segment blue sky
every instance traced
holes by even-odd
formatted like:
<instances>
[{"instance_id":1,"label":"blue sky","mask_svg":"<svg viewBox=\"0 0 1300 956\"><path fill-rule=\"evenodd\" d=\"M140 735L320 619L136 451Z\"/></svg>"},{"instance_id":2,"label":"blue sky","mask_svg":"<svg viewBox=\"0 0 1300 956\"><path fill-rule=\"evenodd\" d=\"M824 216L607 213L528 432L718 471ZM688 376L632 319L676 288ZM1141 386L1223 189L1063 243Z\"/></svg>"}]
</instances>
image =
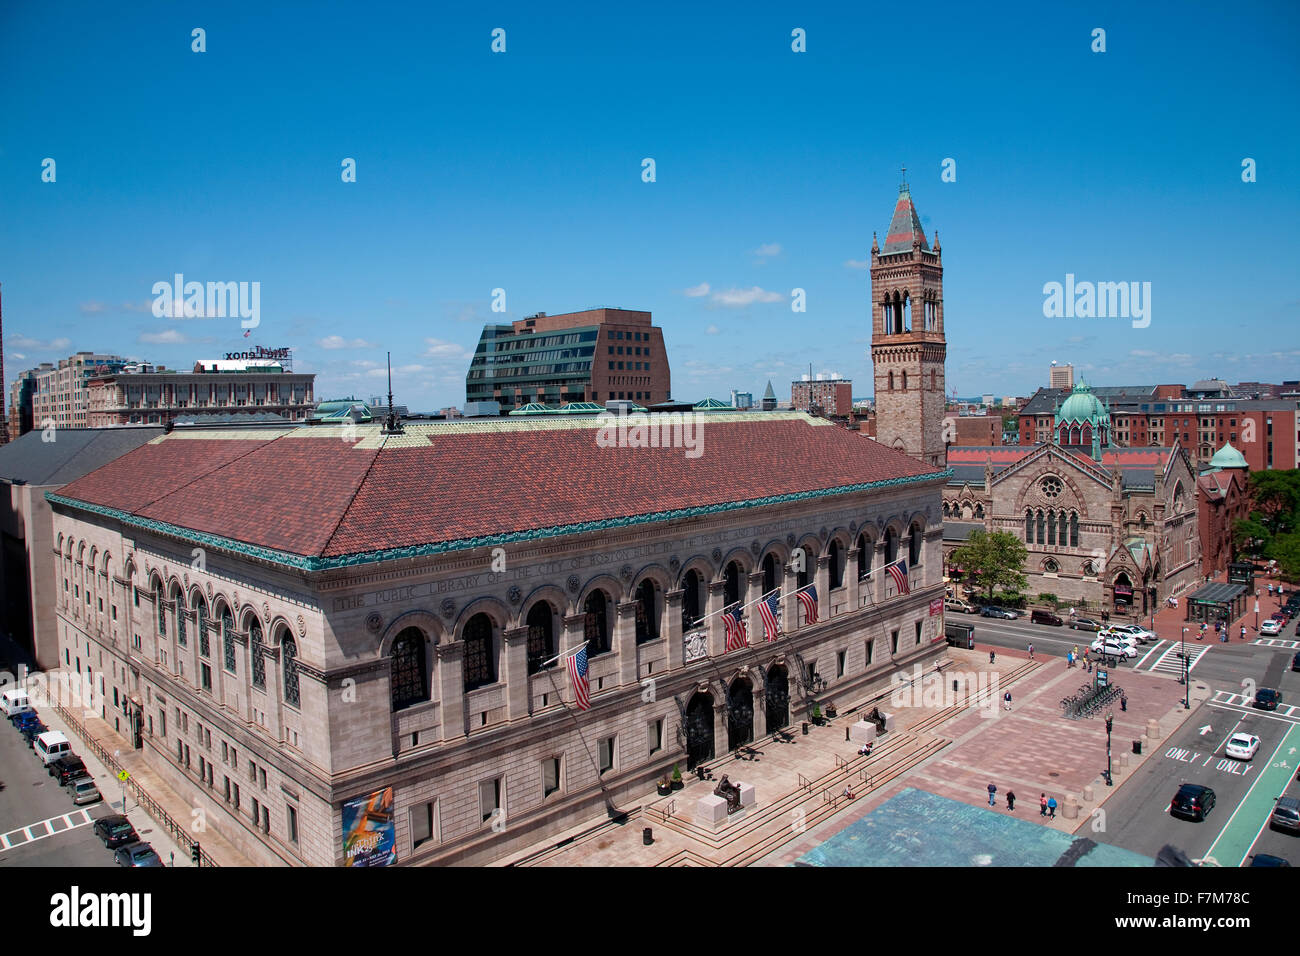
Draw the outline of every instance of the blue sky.
<instances>
[{"instance_id":1,"label":"blue sky","mask_svg":"<svg viewBox=\"0 0 1300 956\"><path fill-rule=\"evenodd\" d=\"M7 373L87 348L180 366L254 344L295 347L297 369L317 372L320 397L382 393L384 350L393 350L397 398L422 411L463 402L468 359L484 322L607 305L651 311L665 333L677 399L762 389L770 377L780 398L808 366L853 377L855 395L870 395L868 247L888 227L903 163L930 242L939 229L944 253L949 387L961 394L1030 394L1055 358L1100 384L1300 379L1298 74L1295 3L1194 4L854 5L847 10L801 4L489 5L473 10L377 2L49 4L0 3L0 261ZM244 339L238 318L154 318L152 286L180 272L189 280L261 282L261 325ZM1151 325L1136 330L1127 319L1045 319L1043 283L1082 280L1151 282ZM506 316L490 312L492 289L506 289ZM357 160L357 182L340 181L343 158ZM791 312L791 289L806 290L807 312ZM806 30L807 53L791 52L792 29ZM492 29L506 30L506 53L491 53ZM193 27L205 29L207 52L191 51ZM1245 157L1257 161L1257 182L1241 182ZM643 158L655 159L656 182L641 181ZM956 182L939 179L945 158L956 160ZM56 182L41 182L44 158L55 159ZM1106 52L1091 52L1096 27L1106 30Z\"/></svg>"}]
</instances>

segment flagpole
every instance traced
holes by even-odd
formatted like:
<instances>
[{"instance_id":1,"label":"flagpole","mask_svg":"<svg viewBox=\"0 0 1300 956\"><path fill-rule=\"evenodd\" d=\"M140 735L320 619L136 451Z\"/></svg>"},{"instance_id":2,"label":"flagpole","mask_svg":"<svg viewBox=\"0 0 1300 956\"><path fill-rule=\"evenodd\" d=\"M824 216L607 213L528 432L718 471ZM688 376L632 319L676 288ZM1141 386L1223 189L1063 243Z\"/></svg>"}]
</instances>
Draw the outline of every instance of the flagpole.
<instances>
[{"instance_id":1,"label":"flagpole","mask_svg":"<svg viewBox=\"0 0 1300 956\"><path fill-rule=\"evenodd\" d=\"M580 650L585 647L588 641L582 643L562 652L554 657L538 665L539 669L548 667L550 664L577 653Z\"/></svg>"}]
</instances>

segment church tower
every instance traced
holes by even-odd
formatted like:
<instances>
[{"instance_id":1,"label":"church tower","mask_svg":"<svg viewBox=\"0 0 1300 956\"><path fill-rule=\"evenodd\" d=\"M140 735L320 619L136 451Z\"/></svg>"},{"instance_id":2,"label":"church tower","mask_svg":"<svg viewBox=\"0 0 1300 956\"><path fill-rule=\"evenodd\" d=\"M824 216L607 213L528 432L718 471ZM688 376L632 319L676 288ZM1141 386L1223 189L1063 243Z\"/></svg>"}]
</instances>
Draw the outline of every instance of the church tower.
<instances>
[{"instance_id":1,"label":"church tower","mask_svg":"<svg viewBox=\"0 0 1300 956\"><path fill-rule=\"evenodd\" d=\"M941 252L937 234L933 249L929 246L904 178L883 249L873 233L871 255L872 343L877 440L933 466L946 467L946 448L944 440L946 342L944 332Z\"/></svg>"}]
</instances>

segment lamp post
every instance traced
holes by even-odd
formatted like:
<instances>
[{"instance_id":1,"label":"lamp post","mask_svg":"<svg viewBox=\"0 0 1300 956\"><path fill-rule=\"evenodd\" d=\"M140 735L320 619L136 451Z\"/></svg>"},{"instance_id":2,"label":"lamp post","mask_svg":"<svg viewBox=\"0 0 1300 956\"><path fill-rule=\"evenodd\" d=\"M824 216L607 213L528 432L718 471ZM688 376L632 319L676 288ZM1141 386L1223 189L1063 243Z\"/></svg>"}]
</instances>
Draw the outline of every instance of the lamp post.
<instances>
[{"instance_id":1,"label":"lamp post","mask_svg":"<svg viewBox=\"0 0 1300 956\"><path fill-rule=\"evenodd\" d=\"M1258 633L1259 627L1259 615L1260 609L1259 600L1260 590L1257 588L1255 592L1255 601L1254 605L1255 621L1255 629Z\"/></svg>"},{"instance_id":2,"label":"lamp post","mask_svg":"<svg viewBox=\"0 0 1300 956\"><path fill-rule=\"evenodd\" d=\"M1188 666L1185 643L1186 635L1188 629L1185 625L1182 629L1181 644L1181 656L1183 668L1183 672L1180 682L1185 686L1184 709L1190 709L1189 698L1189 689Z\"/></svg>"},{"instance_id":3,"label":"lamp post","mask_svg":"<svg viewBox=\"0 0 1300 956\"><path fill-rule=\"evenodd\" d=\"M1113 786L1112 775L1111 744L1111 739L1113 723L1113 711L1108 711L1106 718L1107 744L1107 759L1106 786Z\"/></svg>"}]
</instances>

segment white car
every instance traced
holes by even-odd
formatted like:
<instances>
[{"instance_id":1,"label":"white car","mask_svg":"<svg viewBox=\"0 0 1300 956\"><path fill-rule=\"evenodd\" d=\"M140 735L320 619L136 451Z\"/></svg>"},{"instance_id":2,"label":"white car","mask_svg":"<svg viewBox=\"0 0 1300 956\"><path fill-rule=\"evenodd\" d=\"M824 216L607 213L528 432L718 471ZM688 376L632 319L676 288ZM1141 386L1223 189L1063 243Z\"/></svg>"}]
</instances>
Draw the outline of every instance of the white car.
<instances>
[{"instance_id":1,"label":"white car","mask_svg":"<svg viewBox=\"0 0 1300 956\"><path fill-rule=\"evenodd\" d=\"M1225 756L1241 760L1251 760L1259 749L1261 742L1259 737L1242 733L1236 733L1229 740L1225 748Z\"/></svg>"},{"instance_id":2,"label":"white car","mask_svg":"<svg viewBox=\"0 0 1300 956\"><path fill-rule=\"evenodd\" d=\"M1263 635L1276 635L1280 634L1283 628L1283 622L1275 619L1269 619L1261 623L1259 632Z\"/></svg>"},{"instance_id":3,"label":"white car","mask_svg":"<svg viewBox=\"0 0 1300 956\"><path fill-rule=\"evenodd\" d=\"M1107 657L1124 658L1133 658L1137 656L1137 651L1131 644L1111 639L1098 638L1091 646L1091 651Z\"/></svg>"},{"instance_id":4,"label":"white car","mask_svg":"<svg viewBox=\"0 0 1300 956\"><path fill-rule=\"evenodd\" d=\"M1137 625L1111 625L1109 630L1116 634L1133 636L1138 644L1143 644L1157 640L1157 636L1151 631L1143 628ZM1105 634L1107 629L1103 629L1101 633Z\"/></svg>"},{"instance_id":5,"label":"white car","mask_svg":"<svg viewBox=\"0 0 1300 956\"><path fill-rule=\"evenodd\" d=\"M1138 638L1128 633L1110 629L1104 629L1098 633L1097 641L1105 640L1114 643L1124 644L1130 647L1136 647L1139 642Z\"/></svg>"}]
</instances>

